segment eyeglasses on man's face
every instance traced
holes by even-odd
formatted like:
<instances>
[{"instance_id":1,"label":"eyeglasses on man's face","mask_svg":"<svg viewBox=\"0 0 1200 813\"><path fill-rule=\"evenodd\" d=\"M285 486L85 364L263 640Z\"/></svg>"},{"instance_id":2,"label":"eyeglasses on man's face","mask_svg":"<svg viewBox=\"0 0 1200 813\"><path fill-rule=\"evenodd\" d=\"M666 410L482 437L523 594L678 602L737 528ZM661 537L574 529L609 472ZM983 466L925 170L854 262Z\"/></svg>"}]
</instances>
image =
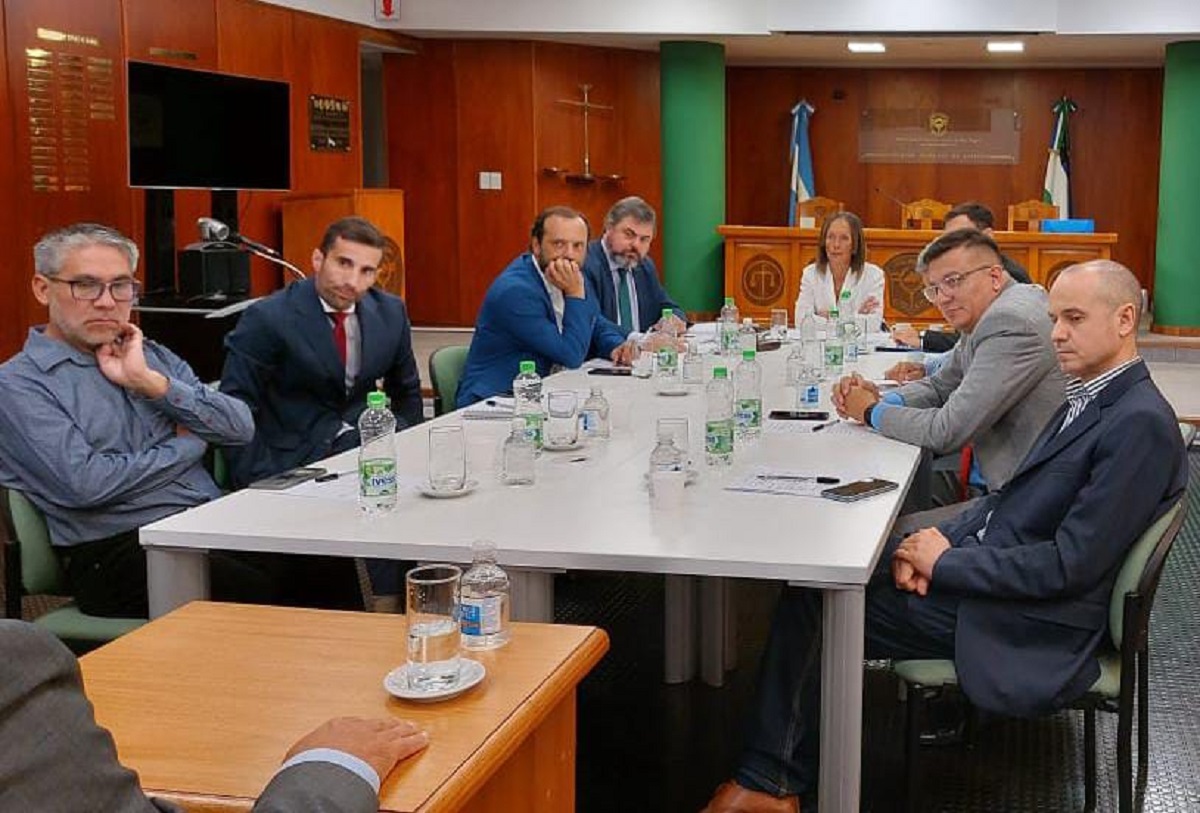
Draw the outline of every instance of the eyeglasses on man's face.
<instances>
[{"instance_id":1,"label":"eyeglasses on man's face","mask_svg":"<svg viewBox=\"0 0 1200 813\"><path fill-rule=\"evenodd\" d=\"M45 277L49 282L69 285L73 300L82 301L95 301L100 299L107 290L115 302L128 302L137 298L140 292L140 283L132 279L119 279L109 283L105 283L91 279L62 279L54 277Z\"/></svg>"},{"instance_id":2,"label":"eyeglasses on man's face","mask_svg":"<svg viewBox=\"0 0 1200 813\"><path fill-rule=\"evenodd\" d=\"M996 263L989 263L963 272L948 274L938 282L926 286L921 290L926 299L935 304L940 293L951 295L959 288L965 279L971 275L983 270L995 267Z\"/></svg>"}]
</instances>

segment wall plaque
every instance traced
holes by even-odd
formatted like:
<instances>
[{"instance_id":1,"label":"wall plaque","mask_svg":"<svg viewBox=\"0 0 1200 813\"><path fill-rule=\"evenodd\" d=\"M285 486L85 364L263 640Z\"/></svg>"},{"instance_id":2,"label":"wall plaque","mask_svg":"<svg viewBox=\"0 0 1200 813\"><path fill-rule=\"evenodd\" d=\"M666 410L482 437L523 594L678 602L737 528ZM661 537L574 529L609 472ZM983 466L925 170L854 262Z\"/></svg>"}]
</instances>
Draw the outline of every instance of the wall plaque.
<instances>
[{"instance_id":1,"label":"wall plaque","mask_svg":"<svg viewBox=\"0 0 1200 813\"><path fill-rule=\"evenodd\" d=\"M29 106L30 167L33 190L43 192L84 192L91 190L89 121L113 121L116 117L116 92L113 59L32 47L25 50L26 89ZM52 34L71 44L98 45L98 40L80 35L39 30L39 38L54 41Z\"/></svg>"},{"instance_id":2,"label":"wall plaque","mask_svg":"<svg viewBox=\"0 0 1200 813\"><path fill-rule=\"evenodd\" d=\"M877 108L864 110L860 119L859 136L859 160L863 163L961 164L1018 164L1020 151L1020 119L1016 111L1010 108L934 109L889 109Z\"/></svg>"},{"instance_id":3,"label":"wall plaque","mask_svg":"<svg viewBox=\"0 0 1200 813\"><path fill-rule=\"evenodd\" d=\"M349 152L351 148L350 135L350 100L318 95L309 95L309 116L310 148L315 151Z\"/></svg>"}]
</instances>

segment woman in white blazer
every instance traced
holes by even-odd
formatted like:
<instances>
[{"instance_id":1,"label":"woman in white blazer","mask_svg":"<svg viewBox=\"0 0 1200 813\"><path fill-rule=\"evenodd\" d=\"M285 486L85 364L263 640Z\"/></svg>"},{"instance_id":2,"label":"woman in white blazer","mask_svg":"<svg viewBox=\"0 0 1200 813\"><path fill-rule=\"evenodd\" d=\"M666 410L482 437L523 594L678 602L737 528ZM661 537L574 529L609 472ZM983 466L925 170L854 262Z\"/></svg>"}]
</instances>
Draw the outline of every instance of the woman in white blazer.
<instances>
[{"instance_id":1,"label":"woman in white blazer","mask_svg":"<svg viewBox=\"0 0 1200 813\"><path fill-rule=\"evenodd\" d=\"M828 217L823 223L817 249L816 262L805 267L802 273L800 292L795 305L795 324L799 325L807 314L826 317L835 305L840 305L842 291L849 291L852 312L858 314L882 314L884 280L883 271L876 265L865 262L866 247L862 223L858 216L849 212L839 212Z\"/></svg>"}]
</instances>

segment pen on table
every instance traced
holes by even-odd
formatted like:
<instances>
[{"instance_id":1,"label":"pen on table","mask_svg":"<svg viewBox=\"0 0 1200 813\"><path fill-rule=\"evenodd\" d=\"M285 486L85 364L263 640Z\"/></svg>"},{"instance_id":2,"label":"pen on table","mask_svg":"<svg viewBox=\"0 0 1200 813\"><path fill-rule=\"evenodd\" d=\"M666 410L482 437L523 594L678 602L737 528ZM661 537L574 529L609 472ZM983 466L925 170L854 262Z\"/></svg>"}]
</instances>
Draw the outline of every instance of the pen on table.
<instances>
[{"instance_id":1,"label":"pen on table","mask_svg":"<svg viewBox=\"0 0 1200 813\"><path fill-rule=\"evenodd\" d=\"M321 475L315 478L315 482L322 483L332 481L337 479L341 476L351 475L357 473L352 470L351 471L331 472Z\"/></svg>"},{"instance_id":2,"label":"pen on table","mask_svg":"<svg viewBox=\"0 0 1200 813\"><path fill-rule=\"evenodd\" d=\"M834 424L839 423L837 419L811 427L811 432L817 432L825 428Z\"/></svg>"},{"instance_id":3,"label":"pen on table","mask_svg":"<svg viewBox=\"0 0 1200 813\"><path fill-rule=\"evenodd\" d=\"M756 475L757 479L789 480L796 481L814 481L820 484L834 485L840 483L840 479L836 477L826 476L793 475L781 474L773 474L765 473Z\"/></svg>"}]
</instances>

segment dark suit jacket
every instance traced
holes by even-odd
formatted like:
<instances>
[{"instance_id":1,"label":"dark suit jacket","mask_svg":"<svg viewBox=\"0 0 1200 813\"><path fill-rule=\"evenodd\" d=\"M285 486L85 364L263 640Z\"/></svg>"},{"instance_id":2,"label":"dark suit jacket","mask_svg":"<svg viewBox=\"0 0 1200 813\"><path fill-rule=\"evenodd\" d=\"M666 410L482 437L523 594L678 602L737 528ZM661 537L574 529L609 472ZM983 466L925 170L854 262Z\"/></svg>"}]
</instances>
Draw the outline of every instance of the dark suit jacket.
<instances>
[{"instance_id":1,"label":"dark suit jacket","mask_svg":"<svg viewBox=\"0 0 1200 813\"><path fill-rule=\"evenodd\" d=\"M349 392L344 384L344 369L333 343L331 322L322 309L312 279L298 282L247 309L225 341L227 353L220 390L246 402L255 416L256 433L249 445L225 450L235 488L358 445L357 429L337 436L343 422L355 427L369 392L381 377L399 427L414 425L423 420L419 375L412 349L410 325L403 300L392 294L372 288L356 306L361 338L361 371Z\"/></svg>"},{"instance_id":2,"label":"dark suit jacket","mask_svg":"<svg viewBox=\"0 0 1200 813\"><path fill-rule=\"evenodd\" d=\"M579 367L589 356L589 348L594 355L605 357L625 339L617 327L599 318L595 296L589 290L583 298L565 297L562 330L558 328L550 297L530 254L519 255L492 283L481 306L456 398L457 407L464 407L494 395L510 392L521 360L535 360L539 376L549 376L553 364L568 368Z\"/></svg>"},{"instance_id":3,"label":"dark suit jacket","mask_svg":"<svg viewBox=\"0 0 1200 813\"><path fill-rule=\"evenodd\" d=\"M5 743L0 762L0 811L104 811L108 813L159 813L178 810L173 805L144 796L136 774L119 763L111 734L96 724L91 706L84 694L77 662L72 654L49 633L30 623L0 620L0 742ZM254 809L260 813L354 813L377 810L379 800L366 782L343 768L327 763L306 763L276 774Z\"/></svg>"},{"instance_id":4,"label":"dark suit jacket","mask_svg":"<svg viewBox=\"0 0 1200 813\"><path fill-rule=\"evenodd\" d=\"M962 688L976 705L1001 712L1034 715L1065 705L1084 693L1099 675L1096 653L1107 638L1109 601L1116 575L1134 541L1183 494L1187 481L1187 461L1174 413L1151 380L1144 364L1139 362L1110 382L1068 427L1059 433L1066 407L1057 412L1004 489L940 527L953 546L938 559L931 583L934 590L959 596L955 662Z\"/></svg>"},{"instance_id":5,"label":"dark suit jacket","mask_svg":"<svg viewBox=\"0 0 1200 813\"><path fill-rule=\"evenodd\" d=\"M630 271L636 289L638 306L638 321L642 331L646 331L660 319L664 308L671 308L682 320L687 321L686 314L669 296L660 282L654 262L648 256ZM589 242L583 268L589 291L588 295L596 297L603 317L625 336L632 331L619 325L618 304L612 280L609 263L600 240Z\"/></svg>"}]
</instances>

